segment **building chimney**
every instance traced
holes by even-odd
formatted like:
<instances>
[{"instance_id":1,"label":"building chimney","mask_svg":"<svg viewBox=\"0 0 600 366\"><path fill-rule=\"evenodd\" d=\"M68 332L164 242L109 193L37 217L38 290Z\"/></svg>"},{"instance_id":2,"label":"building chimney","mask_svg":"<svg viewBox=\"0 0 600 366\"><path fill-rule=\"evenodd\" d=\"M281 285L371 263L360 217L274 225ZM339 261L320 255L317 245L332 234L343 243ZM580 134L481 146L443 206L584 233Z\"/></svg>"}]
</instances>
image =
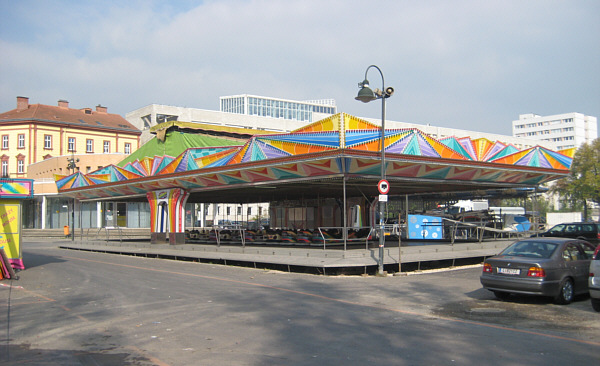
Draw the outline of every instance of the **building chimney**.
<instances>
[{"instance_id":1,"label":"building chimney","mask_svg":"<svg viewBox=\"0 0 600 366\"><path fill-rule=\"evenodd\" d=\"M96 112L101 113L107 113L107 107L101 106L103 105L98 104L96 107Z\"/></svg>"},{"instance_id":2,"label":"building chimney","mask_svg":"<svg viewBox=\"0 0 600 366\"><path fill-rule=\"evenodd\" d=\"M29 98L27 97L17 96L17 110L19 110L19 111L28 109L29 105Z\"/></svg>"},{"instance_id":3,"label":"building chimney","mask_svg":"<svg viewBox=\"0 0 600 366\"><path fill-rule=\"evenodd\" d=\"M69 102L65 100L61 99L62 100L58 100L58 106L64 108L69 108Z\"/></svg>"}]
</instances>

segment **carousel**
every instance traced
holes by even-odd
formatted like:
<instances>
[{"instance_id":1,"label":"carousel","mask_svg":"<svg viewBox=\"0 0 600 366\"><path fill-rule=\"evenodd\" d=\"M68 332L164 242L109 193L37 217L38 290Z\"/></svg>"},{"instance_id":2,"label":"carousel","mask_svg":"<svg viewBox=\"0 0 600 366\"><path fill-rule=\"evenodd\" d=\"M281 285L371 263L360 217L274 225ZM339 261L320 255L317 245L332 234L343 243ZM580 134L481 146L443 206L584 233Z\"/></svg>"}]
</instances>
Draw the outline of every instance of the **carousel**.
<instances>
[{"instance_id":1,"label":"carousel","mask_svg":"<svg viewBox=\"0 0 600 366\"><path fill-rule=\"evenodd\" d=\"M109 200L135 201L146 200L150 203L152 243L180 244L204 235L218 243L221 238L219 230L197 231L185 227L185 203L242 203L269 202L270 230L277 233L260 232L255 237L265 241L324 242L326 235L331 235L331 242L344 243L356 236L369 236L379 220L376 208L381 196L381 171L389 184L385 193L391 198L430 195L452 196L468 192L536 189L543 184L568 175L574 151L553 151L540 146L522 150L499 141L452 136L437 140L417 129L382 129L378 125L345 113L340 113L285 134L248 134L239 146L208 146L189 147L177 155L161 155L151 152L133 159L122 165L110 165L88 174L80 173L55 177L59 193L83 202ZM153 130L178 130L183 133L196 133L190 123L184 124L171 123L163 126L159 125ZM381 140L383 136L385 164L382 170ZM240 232L240 236L251 240L255 238Z\"/></svg>"}]
</instances>

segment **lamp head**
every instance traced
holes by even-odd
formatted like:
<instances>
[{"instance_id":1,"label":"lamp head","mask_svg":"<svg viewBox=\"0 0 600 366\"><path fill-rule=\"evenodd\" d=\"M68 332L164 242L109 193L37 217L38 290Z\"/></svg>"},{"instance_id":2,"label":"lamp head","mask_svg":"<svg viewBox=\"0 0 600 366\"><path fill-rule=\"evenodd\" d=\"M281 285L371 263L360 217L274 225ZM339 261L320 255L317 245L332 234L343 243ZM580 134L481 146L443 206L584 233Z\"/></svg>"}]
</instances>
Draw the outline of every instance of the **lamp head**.
<instances>
[{"instance_id":1,"label":"lamp head","mask_svg":"<svg viewBox=\"0 0 600 366\"><path fill-rule=\"evenodd\" d=\"M358 94L356 98L355 99L364 102L362 103L367 103L376 99L377 99L373 91L369 86L369 82L366 78L363 82L358 84L360 89Z\"/></svg>"}]
</instances>

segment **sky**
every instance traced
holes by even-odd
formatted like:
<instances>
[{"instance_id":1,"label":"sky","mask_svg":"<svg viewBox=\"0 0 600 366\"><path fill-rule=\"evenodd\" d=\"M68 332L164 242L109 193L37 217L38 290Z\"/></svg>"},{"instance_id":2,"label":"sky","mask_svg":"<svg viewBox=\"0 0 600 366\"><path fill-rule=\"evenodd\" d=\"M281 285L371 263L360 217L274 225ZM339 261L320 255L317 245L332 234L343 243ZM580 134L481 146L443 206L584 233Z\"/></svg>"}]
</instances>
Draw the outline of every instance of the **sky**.
<instances>
[{"instance_id":1,"label":"sky","mask_svg":"<svg viewBox=\"0 0 600 366\"><path fill-rule=\"evenodd\" d=\"M162 1L0 0L0 112L15 109L17 96L29 97L30 104L56 105L59 99L67 100L72 108L107 106L109 113L123 114L151 104L161 104L215 110L219 110L219 96L249 94L297 100L335 99L339 111L362 117L381 118L381 102L362 103L354 100L369 65L377 65L384 77L373 67L366 73L372 88L393 87L396 91L386 102L386 116L388 120L511 135L512 121L527 113L546 115L575 112L600 118L600 1L459 0L387 1L272 0Z\"/></svg>"}]
</instances>

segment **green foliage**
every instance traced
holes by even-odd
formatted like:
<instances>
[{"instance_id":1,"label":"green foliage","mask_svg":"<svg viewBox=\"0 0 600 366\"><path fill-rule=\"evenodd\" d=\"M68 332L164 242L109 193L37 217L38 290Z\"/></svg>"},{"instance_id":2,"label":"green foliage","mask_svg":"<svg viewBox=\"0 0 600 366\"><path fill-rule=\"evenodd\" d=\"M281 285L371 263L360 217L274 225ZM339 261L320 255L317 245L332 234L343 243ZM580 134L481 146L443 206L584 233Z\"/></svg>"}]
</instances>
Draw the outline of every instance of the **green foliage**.
<instances>
[{"instance_id":1,"label":"green foliage","mask_svg":"<svg viewBox=\"0 0 600 366\"><path fill-rule=\"evenodd\" d=\"M591 144L584 144L575 153L571 167L571 171L569 176L560 180L552 187L551 191L560 195L564 200L565 206L569 206L573 207L582 206L587 212L587 203L590 201L600 205L600 138L596 138Z\"/></svg>"}]
</instances>

